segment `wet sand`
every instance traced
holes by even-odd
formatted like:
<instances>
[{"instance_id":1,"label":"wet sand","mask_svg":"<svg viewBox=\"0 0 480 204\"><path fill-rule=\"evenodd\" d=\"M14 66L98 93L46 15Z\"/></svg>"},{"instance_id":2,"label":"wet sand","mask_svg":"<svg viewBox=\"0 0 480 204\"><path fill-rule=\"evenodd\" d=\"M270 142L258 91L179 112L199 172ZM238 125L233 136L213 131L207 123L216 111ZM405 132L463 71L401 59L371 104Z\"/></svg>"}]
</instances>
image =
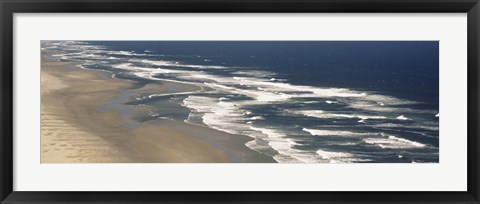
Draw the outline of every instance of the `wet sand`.
<instances>
[{"instance_id":1,"label":"wet sand","mask_svg":"<svg viewBox=\"0 0 480 204\"><path fill-rule=\"evenodd\" d=\"M160 120L141 122L133 126L129 125L133 120L124 115L122 111L128 109L136 115L142 115L148 113L148 107L132 106L124 105L122 100L115 102L125 95L132 97L143 95L195 91L200 87L170 82L153 82L145 85L139 86L131 81L110 78L107 72L79 69L75 63L42 61L41 78L41 163L48 163L181 163L264 162L275 162L272 158L260 154L247 148L244 144L250 139L244 136L228 134L205 127L185 123L180 121Z\"/></svg>"}]
</instances>

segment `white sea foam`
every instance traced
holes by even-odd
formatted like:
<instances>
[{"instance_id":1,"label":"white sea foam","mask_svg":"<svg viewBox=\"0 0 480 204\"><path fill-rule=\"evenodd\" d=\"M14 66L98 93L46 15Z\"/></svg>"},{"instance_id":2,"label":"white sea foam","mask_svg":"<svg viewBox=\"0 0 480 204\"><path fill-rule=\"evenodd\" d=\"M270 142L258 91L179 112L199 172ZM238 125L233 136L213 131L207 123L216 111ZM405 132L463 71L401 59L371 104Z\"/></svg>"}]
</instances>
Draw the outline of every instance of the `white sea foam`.
<instances>
[{"instance_id":1,"label":"white sea foam","mask_svg":"<svg viewBox=\"0 0 480 204\"><path fill-rule=\"evenodd\" d=\"M261 116L253 116L255 117L251 117L250 120L261 120L265 119Z\"/></svg>"},{"instance_id":2,"label":"white sea foam","mask_svg":"<svg viewBox=\"0 0 480 204\"><path fill-rule=\"evenodd\" d=\"M312 117L319 118L356 118L360 119L364 121L370 119L387 119L387 117L383 116L367 115L347 114L339 114L331 112L327 112L320 110L301 110L297 111L289 111L290 113Z\"/></svg>"},{"instance_id":3,"label":"white sea foam","mask_svg":"<svg viewBox=\"0 0 480 204\"><path fill-rule=\"evenodd\" d=\"M378 106L377 102L364 102L366 101L383 99L385 101L390 101L389 104L399 104L398 99L394 99L391 97L372 94L368 94L364 92L358 92L347 89L333 88L324 88L294 85L282 82L272 81L260 78L250 77L225 77L198 72L190 71L184 71L189 73L187 74L177 75L178 78L200 82L205 82L206 85L214 89L247 96L254 98L260 103L285 102L290 99L311 97L316 98L357 98L361 99L353 102L349 105L358 109L372 109L372 103ZM167 61L137 60L129 60L131 61L147 63L157 66L163 67L170 66L177 66L177 64ZM194 65L189 67L220 68L200 65ZM247 87L256 87L257 90L236 86L240 84ZM327 100L326 103L336 103L339 101ZM169 73L173 72L173 69L162 69L165 70L171 70L167 71L162 72ZM149 69L153 72L160 72L155 69ZM392 110L387 108L383 108L382 111ZM145 73L143 75L152 76ZM176 72L180 72L180 70L175 70ZM187 65L179 65L184 67ZM397 101L397 103L391 102L393 101Z\"/></svg>"},{"instance_id":4,"label":"white sea foam","mask_svg":"<svg viewBox=\"0 0 480 204\"><path fill-rule=\"evenodd\" d=\"M371 135L371 133L362 133L347 131L331 130L313 129L307 128L303 128L302 130L311 134L311 135L318 136L360 136Z\"/></svg>"},{"instance_id":5,"label":"white sea foam","mask_svg":"<svg viewBox=\"0 0 480 204\"><path fill-rule=\"evenodd\" d=\"M330 158L325 158L325 155L322 155L317 152L313 152L297 149L293 147L300 145L292 139L286 138L285 134L272 129L265 128L251 127L252 130L255 130L267 136L266 138L269 142L267 143L280 154L275 155L273 158L279 162L298 163L296 162L307 163L320 163L333 162L337 161ZM350 156L349 160L353 161L351 157Z\"/></svg>"},{"instance_id":6,"label":"white sea foam","mask_svg":"<svg viewBox=\"0 0 480 204\"><path fill-rule=\"evenodd\" d=\"M179 80L160 78L156 77L156 75L161 74L168 74L172 76L176 76L179 77L183 75L189 75L193 72L189 71L171 69L155 68L150 68L134 66L132 63L124 63L122 64L113 65L111 66L117 69L129 70L130 72L129 73L138 77L146 79L155 80L169 81L179 83L184 83L189 84L200 85L200 84L183 80Z\"/></svg>"},{"instance_id":7,"label":"white sea foam","mask_svg":"<svg viewBox=\"0 0 480 204\"><path fill-rule=\"evenodd\" d=\"M240 94L251 97L260 102L276 102L288 100L291 96L286 94L282 94L282 93L278 94L266 91L242 89L231 86L223 85L215 83L205 83L205 85L211 88L223 91L232 92L230 93Z\"/></svg>"},{"instance_id":8,"label":"white sea foam","mask_svg":"<svg viewBox=\"0 0 480 204\"><path fill-rule=\"evenodd\" d=\"M408 120L410 119L404 116L405 115L401 115L395 118L398 118L396 119L403 120Z\"/></svg>"},{"instance_id":9,"label":"white sea foam","mask_svg":"<svg viewBox=\"0 0 480 204\"><path fill-rule=\"evenodd\" d=\"M433 131L439 131L439 128L438 123L430 123L424 122L420 124L403 124L387 123L375 124L371 126L374 127L379 128L386 129L384 128L391 129L399 128L404 129L417 129ZM412 130L409 132L414 132L418 134L422 134L420 133ZM403 130L406 131L410 131L408 130Z\"/></svg>"},{"instance_id":10,"label":"white sea foam","mask_svg":"<svg viewBox=\"0 0 480 204\"><path fill-rule=\"evenodd\" d=\"M139 62L156 66L178 67L190 68L207 69L223 69L228 68L224 66L210 65L199 65L185 64L178 62L169 61L159 60L151 60L143 59L141 60L135 59L130 60L134 62Z\"/></svg>"},{"instance_id":11,"label":"white sea foam","mask_svg":"<svg viewBox=\"0 0 480 204\"><path fill-rule=\"evenodd\" d=\"M195 94L201 92L199 91L190 91L186 92L176 92L172 93L158 94L152 94L148 96L148 98L159 97L171 96L186 95L190 95Z\"/></svg>"},{"instance_id":12,"label":"white sea foam","mask_svg":"<svg viewBox=\"0 0 480 204\"><path fill-rule=\"evenodd\" d=\"M136 53L133 51L107 51L105 52L106 54L115 55L132 56L148 56L148 54L140 53Z\"/></svg>"},{"instance_id":13,"label":"white sea foam","mask_svg":"<svg viewBox=\"0 0 480 204\"><path fill-rule=\"evenodd\" d=\"M383 148L403 149L408 148L419 148L424 147L427 145L418 142L412 141L406 139L400 138L393 136L387 136L389 137L375 138L363 138L364 142L369 144L373 144L382 148Z\"/></svg>"},{"instance_id":14,"label":"white sea foam","mask_svg":"<svg viewBox=\"0 0 480 204\"><path fill-rule=\"evenodd\" d=\"M352 154L341 152L332 152L321 150L317 150L316 153L322 158L330 161L330 163L338 163L345 159L350 159L355 156Z\"/></svg>"},{"instance_id":15,"label":"white sea foam","mask_svg":"<svg viewBox=\"0 0 480 204\"><path fill-rule=\"evenodd\" d=\"M272 128L256 127L252 126L251 119L261 119L258 117L247 117L247 111L240 109L238 105L234 102L220 101L217 98L201 96L189 96L183 100L183 105L191 109L193 114L202 114L202 122L208 126L218 130L233 134L241 134L266 141L267 146L252 141L247 145L253 149L259 151L271 148L279 153L273 157L279 162L306 162L308 163L317 162L321 160L319 156L311 152L295 149L294 146L298 144L292 139L287 137L287 135L283 132Z\"/></svg>"},{"instance_id":16,"label":"white sea foam","mask_svg":"<svg viewBox=\"0 0 480 204\"><path fill-rule=\"evenodd\" d=\"M274 73L265 71L255 70L250 70L246 71L237 71L233 73L235 75L248 76L252 77L261 78L269 76L275 75Z\"/></svg>"},{"instance_id":17,"label":"white sea foam","mask_svg":"<svg viewBox=\"0 0 480 204\"><path fill-rule=\"evenodd\" d=\"M250 129L257 131L258 131L264 134L270 138L281 138L286 136L285 134L271 129L255 127L250 127ZM294 144L292 143L288 142L290 143L288 144Z\"/></svg>"},{"instance_id":18,"label":"white sea foam","mask_svg":"<svg viewBox=\"0 0 480 204\"><path fill-rule=\"evenodd\" d=\"M326 100L325 102L328 104L335 104L339 102L336 101Z\"/></svg>"},{"instance_id":19,"label":"white sea foam","mask_svg":"<svg viewBox=\"0 0 480 204\"><path fill-rule=\"evenodd\" d=\"M235 104L231 102L219 101L215 98L200 96L189 96L183 100L183 105L191 109L195 112L203 114L203 123L209 126L222 131L233 134L241 134L241 130L246 128L239 124L245 123L246 119L244 116L244 111L238 109Z\"/></svg>"}]
</instances>

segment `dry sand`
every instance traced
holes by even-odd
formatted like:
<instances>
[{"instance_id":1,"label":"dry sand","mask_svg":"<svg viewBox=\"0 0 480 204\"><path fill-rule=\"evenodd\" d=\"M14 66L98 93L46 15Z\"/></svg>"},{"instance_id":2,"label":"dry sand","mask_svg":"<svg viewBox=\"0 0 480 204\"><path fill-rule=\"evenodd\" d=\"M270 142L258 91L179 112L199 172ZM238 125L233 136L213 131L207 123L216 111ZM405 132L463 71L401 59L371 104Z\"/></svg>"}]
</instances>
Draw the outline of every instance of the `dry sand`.
<instances>
[{"instance_id":1,"label":"dry sand","mask_svg":"<svg viewBox=\"0 0 480 204\"><path fill-rule=\"evenodd\" d=\"M141 87L137 87L130 81L111 78L104 72L80 69L70 62L52 62L42 61L41 76L41 163L113 163L188 162L192 163L201 162L274 162L271 158L248 149L244 145L249 139L243 136L228 134L204 127L168 120L160 120L143 123L134 128L126 128L127 119L121 115L121 110L114 108L106 109L101 107L109 104L128 90L137 94L183 92L195 90L199 87L167 82L157 83L151 83ZM147 111L145 107L135 107L135 111L141 113Z\"/></svg>"}]
</instances>

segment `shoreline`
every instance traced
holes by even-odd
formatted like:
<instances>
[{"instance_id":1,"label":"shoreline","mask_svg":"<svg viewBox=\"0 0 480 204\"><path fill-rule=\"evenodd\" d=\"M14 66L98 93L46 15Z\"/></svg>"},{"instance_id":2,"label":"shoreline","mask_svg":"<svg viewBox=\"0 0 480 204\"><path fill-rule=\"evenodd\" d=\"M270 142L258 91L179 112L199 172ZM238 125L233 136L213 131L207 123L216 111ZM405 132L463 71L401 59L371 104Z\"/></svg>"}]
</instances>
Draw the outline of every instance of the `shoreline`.
<instances>
[{"instance_id":1,"label":"shoreline","mask_svg":"<svg viewBox=\"0 0 480 204\"><path fill-rule=\"evenodd\" d=\"M264 163L275 162L272 158L254 151L245 146L246 141L253 140L247 136L233 135L197 125L167 119L143 122L138 122L134 125L129 124L136 120L127 117L148 113L148 107L124 105L122 99L140 95L184 92L198 87L171 82L150 82L138 88L133 81L111 78L103 71L81 69L72 62L52 62L42 60L41 75L41 163L48 163L193 163L238 163L242 162L253 163L260 162Z\"/></svg>"}]
</instances>

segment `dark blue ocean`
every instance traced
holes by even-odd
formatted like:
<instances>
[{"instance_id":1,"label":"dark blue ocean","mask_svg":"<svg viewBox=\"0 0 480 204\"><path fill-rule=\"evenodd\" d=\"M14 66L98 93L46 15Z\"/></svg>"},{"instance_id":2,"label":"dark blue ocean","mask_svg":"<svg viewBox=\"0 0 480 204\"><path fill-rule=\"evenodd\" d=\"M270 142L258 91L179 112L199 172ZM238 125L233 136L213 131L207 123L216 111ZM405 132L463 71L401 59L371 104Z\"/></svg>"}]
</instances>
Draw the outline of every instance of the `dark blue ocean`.
<instances>
[{"instance_id":1,"label":"dark blue ocean","mask_svg":"<svg viewBox=\"0 0 480 204\"><path fill-rule=\"evenodd\" d=\"M359 162L392 163L418 163L439 161L439 43L435 41L42 41L42 49L57 51L52 57L58 61L80 61L80 68L110 71L112 77L136 81L140 85L152 81L169 81L195 85L201 87L200 91L170 94L154 94L124 103L130 105L147 105L151 108L150 120L171 119L210 127L227 133L247 136L254 139L244 145L283 163L340 163ZM159 107L162 101L171 102L186 110L187 114L164 111Z\"/></svg>"}]
</instances>

